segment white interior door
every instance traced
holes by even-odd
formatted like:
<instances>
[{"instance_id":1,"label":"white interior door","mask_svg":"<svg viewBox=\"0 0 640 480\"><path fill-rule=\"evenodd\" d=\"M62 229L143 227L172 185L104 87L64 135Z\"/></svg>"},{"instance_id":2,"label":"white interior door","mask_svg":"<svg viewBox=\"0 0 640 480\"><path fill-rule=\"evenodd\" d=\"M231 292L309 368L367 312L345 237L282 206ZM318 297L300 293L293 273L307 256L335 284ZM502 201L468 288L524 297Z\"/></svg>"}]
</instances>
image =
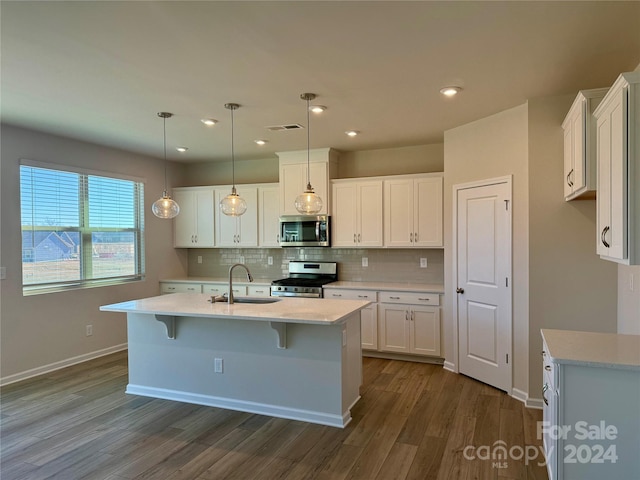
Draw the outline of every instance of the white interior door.
<instances>
[{"instance_id":1,"label":"white interior door","mask_svg":"<svg viewBox=\"0 0 640 480\"><path fill-rule=\"evenodd\" d=\"M459 368L460 372L510 393L512 382L511 354L512 336L511 275L511 185L506 181L498 183L457 189L456 249Z\"/></svg>"}]
</instances>

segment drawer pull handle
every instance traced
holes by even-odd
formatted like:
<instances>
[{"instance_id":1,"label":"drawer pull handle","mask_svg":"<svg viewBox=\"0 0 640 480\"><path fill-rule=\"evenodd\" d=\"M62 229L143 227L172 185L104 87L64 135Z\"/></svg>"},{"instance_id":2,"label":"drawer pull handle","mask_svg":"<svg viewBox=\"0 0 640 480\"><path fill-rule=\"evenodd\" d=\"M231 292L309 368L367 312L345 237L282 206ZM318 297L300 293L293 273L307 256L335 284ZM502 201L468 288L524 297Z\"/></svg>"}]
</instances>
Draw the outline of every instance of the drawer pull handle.
<instances>
[{"instance_id":1,"label":"drawer pull handle","mask_svg":"<svg viewBox=\"0 0 640 480\"><path fill-rule=\"evenodd\" d=\"M390 296L389 298L394 300L398 300L401 298L396 296L395 296Z\"/></svg>"},{"instance_id":2,"label":"drawer pull handle","mask_svg":"<svg viewBox=\"0 0 640 480\"><path fill-rule=\"evenodd\" d=\"M369 296L367 295L358 295L358 298L369 298Z\"/></svg>"},{"instance_id":3,"label":"drawer pull handle","mask_svg":"<svg viewBox=\"0 0 640 480\"><path fill-rule=\"evenodd\" d=\"M545 396L543 394L543 398L542 396L545 405L548 406L548 402Z\"/></svg>"},{"instance_id":4,"label":"drawer pull handle","mask_svg":"<svg viewBox=\"0 0 640 480\"><path fill-rule=\"evenodd\" d=\"M547 371L551 371L551 366L549 365L547 365L543 368Z\"/></svg>"},{"instance_id":5,"label":"drawer pull handle","mask_svg":"<svg viewBox=\"0 0 640 480\"><path fill-rule=\"evenodd\" d=\"M427 297L428 298L418 298L418 300L423 301L427 301L431 300L431 299Z\"/></svg>"},{"instance_id":6,"label":"drawer pull handle","mask_svg":"<svg viewBox=\"0 0 640 480\"><path fill-rule=\"evenodd\" d=\"M336 293L332 294L333 297L342 297L342 294L334 294Z\"/></svg>"},{"instance_id":7,"label":"drawer pull handle","mask_svg":"<svg viewBox=\"0 0 640 480\"><path fill-rule=\"evenodd\" d=\"M549 385L546 383L545 383L542 388L542 392L543 394L549 389Z\"/></svg>"}]
</instances>

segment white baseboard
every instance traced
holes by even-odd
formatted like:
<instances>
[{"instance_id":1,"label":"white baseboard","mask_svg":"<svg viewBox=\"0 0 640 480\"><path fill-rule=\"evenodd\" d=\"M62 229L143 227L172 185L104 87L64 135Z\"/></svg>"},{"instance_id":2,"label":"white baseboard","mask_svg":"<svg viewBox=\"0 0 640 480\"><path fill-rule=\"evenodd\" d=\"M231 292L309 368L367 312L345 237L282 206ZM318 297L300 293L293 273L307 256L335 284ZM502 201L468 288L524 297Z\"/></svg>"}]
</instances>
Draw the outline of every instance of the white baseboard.
<instances>
[{"instance_id":1,"label":"white baseboard","mask_svg":"<svg viewBox=\"0 0 640 480\"><path fill-rule=\"evenodd\" d=\"M529 408L542 409L542 399L530 398L527 392L520 390L521 389L512 388L511 396L525 404L525 406Z\"/></svg>"},{"instance_id":2,"label":"white baseboard","mask_svg":"<svg viewBox=\"0 0 640 480\"><path fill-rule=\"evenodd\" d=\"M315 411L304 410L281 406L213 396L194 393L128 384L125 393L150 397L221 408L265 415L282 418L297 420L324 425L343 428L352 420L349 409L342 415L338 415Z\"/></svg>"},{"instance_id":3,"label":"white baseboard","mask_svg":"<svg viewBox=\"0 0 640 480\"><path fill-rule=\"evenodd\" d=\"M127 343L125 343L78 356L69 358L61 361L39 367L15 374L4 377L0 379L0 386L4 386L10 384L48 373L81 363L127 349Z\"/></svg>"},{"instance_id":4,"label":"white baseboard","mask_svg":"<svg viewBox=\"0 0 640 480\"><path fill-rule=\"evenodd\" d=\"M443 364L443 367L444 369L454 373L458 373L456 366L453 362L450 362L445 360Z\"/></svg>"}]
</instances>

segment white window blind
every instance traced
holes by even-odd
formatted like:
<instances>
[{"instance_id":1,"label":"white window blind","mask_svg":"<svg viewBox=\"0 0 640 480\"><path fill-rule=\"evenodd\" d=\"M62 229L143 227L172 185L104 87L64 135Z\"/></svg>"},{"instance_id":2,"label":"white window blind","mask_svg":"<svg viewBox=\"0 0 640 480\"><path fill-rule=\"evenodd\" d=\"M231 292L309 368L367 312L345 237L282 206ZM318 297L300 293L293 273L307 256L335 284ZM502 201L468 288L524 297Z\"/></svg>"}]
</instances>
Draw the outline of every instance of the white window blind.
<instances>
[{"instance_id":1,"label":"white window blind","mask_svg":"<svg viewBox=\"0 0 640 480\"><path fill-rule=\"evenodd\" d=\"M143 183L131 180L25 165L20 166L20 190L22 238L23 294L42 293L69 288L89 287L141 279L144 275L144 230Z\"/></svg>"}]
</instances>

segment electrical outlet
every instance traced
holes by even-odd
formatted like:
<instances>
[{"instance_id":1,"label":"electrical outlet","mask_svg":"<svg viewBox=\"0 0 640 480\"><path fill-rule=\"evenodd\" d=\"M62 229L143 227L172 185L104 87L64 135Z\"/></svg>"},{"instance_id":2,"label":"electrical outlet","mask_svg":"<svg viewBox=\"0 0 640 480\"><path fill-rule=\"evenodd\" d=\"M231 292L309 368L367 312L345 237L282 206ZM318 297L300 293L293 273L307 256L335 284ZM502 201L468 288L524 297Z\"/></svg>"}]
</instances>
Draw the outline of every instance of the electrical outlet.
<instances>
[{"instance_id":1,"label":"electrical outlet","mask_svg":"<svg viewBox=\"0 0 640 480\"><path fill-rule=\"evenodd\" d=\"M86 336L92 336L93 334L93 329L92 325L86 325Z\"/></svg>"},{"instance_id":2,"label":"electrical outlet","mask_svg":"<svg viewBox=\"0 0 640 480\"><path fill-rule=\"evenodd\" d=\"M427 258L420 258L420 268L427 268L428 263L427 262Z\"/></svg>"},{"instance_id":3,"label":"electrical outlet","mask_svg":"<svg viewBox=\"0 0 640 480\"><path fill-rule=\"evenodd\" d=\"M362 267L368 267L368 257L362 257Z\"/></svg>"},{"instance_id":4,"label":"electrical outlet","mask_svg":"<svg viewBox=\"0 0 640 480\"><path fill-rule=\"evenodd\" d=\"M267 260L268 265L273 265L273 257L268 255Z\"/></svg>"},{"instance_id":5,"label":"electrical outlet","mask_svg":"<svg viewBox=\"0 0 640 480\"><path fill-rule=\"evenodd\" d=\"M197 262L198 264L202 264L203 262L202 256L197 256Z\"/></svg>"},{"instance_id":6,"label":"electrical outlet","mask_svg":"<svg viewBox=\"0 0 640 480\"><path fill-rule=\"evenodd\" d=\"M215 358L214 361L214 373L223 373L223 359L221 358Z\"/></svg>"},{"instance_id":7,"label":"electrical outlet","mask_svg":"<svg viewBox=\"0 0 640 480\"><path fill-rule=\"evenodd\" d=\"M239 263L244 264L245 262L245 257L241 255L240 257L239 255Z\"/></svg>"}]
</instances>

